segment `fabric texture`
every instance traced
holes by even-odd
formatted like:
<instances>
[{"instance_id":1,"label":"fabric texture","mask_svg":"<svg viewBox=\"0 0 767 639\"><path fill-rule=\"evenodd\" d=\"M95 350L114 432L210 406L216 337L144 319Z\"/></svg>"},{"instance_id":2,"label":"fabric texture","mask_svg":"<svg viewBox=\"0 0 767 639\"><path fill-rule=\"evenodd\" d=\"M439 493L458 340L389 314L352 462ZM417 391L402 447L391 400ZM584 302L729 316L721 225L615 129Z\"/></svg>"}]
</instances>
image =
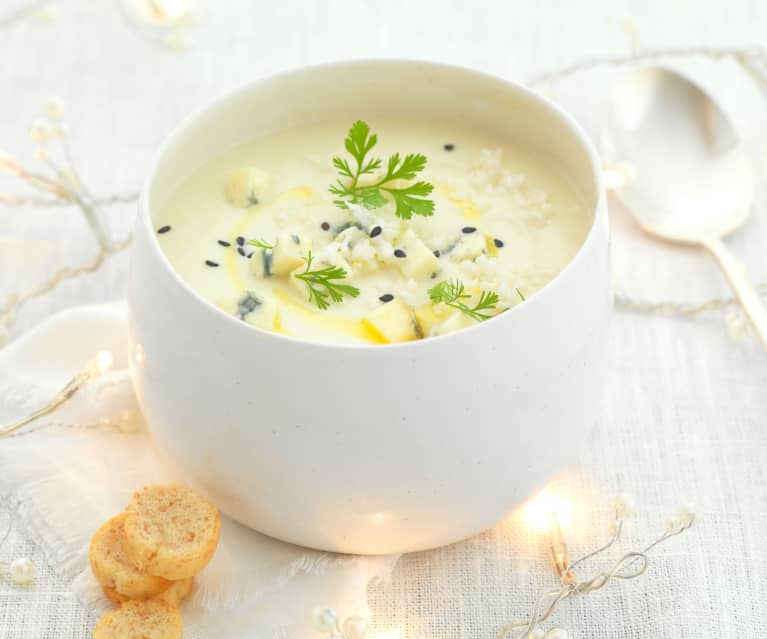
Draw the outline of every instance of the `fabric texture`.
<instances>
[{"instance_id":1,"label":"fabric texture","mask_svg":"<svg viewBox=\"0 0 767 639\"><path fill-rule=\"evenodd\" d=\"M134 491L147 484L176 480L151 444L137 406L129 373L124 367L127 361L127 328L122 305L76 309L56 317L0 353L0 406L3 420L45 404L97 349L107 349L115 356L115 369L85 385L70 401L49 416L3 440L0 450L0 493L11 497L6 510L44 552L47 562L87 609L98 616L111 608L89 567L88 554L89 541L100 525L124 509ZM366 586L373 578L388 576L396 557L355 557L310 550L272 539L222 517L221 539L211 562L196 578L195 591L183 607L187 638L215 636L225 639L253 635L271 636L281 631L292 637L312 636L308 618L313 607L325 597L366 614Z\"/></svg>"},{"instance_id":2,"label":"fabric texture","mask_svg":"<svg viewBox=\"0 0 767 639\"><path fill-rule=\"evenodd\" d=\"M48 94L63 96L74 157L86 184L103 195L137 192L157 145L178 120L207 99L258 76L300 65L350 57L415 57L466 65L519 81L586 57L623 55L629 51L623 18L632 16L644 47L739 46L762 42L767 31L767 7L760 0L681 2L626 2L558 3L437 1L370 3L296 1L266 4L232 0L206 3L191 49L180 54L146 40L124 21L119 2L59 1L57 18L48 24L26 18L0 27L0 147L28 158L33 154L27 131ZM698 502L704 517L692 531L656 549L647 574L633 582L617 582L560 608L551 621L576 637L593 639L757 639L765 635L767 578L767 359L753 338L735 340L728 332L720 312L691 320L615 310L611 328L609 366L601 416L585 449L572 452L572 463L547 489L573 502L573 520L564 530L572 556L593 550L605 539L611 495L624 490L636 496L639 511L621 548L642 547L661 531L664 519L686 500ZM492 638L504 623L528 614L539 591L553 584L543 532L532 529L521 511L481 536L446 548L403 556L386 581L372 583L367 590L374 637L398 633L403 638ZM641 233L614 201L610 202L616 288L638 300L695 303L729 294L727 285L709 257L697 251L656 244ZM34 559L39 574L33 586L18 589L0 575L0 638L87 638L96 617L75 596L67 577L47 564L56 560L19 516L0 552L0 562L26 555ZM0 299L93 254L93 239L77 211L62 208L0 207ZM760 180L752 219L726 242L744 260L754 281L767 281L767 220L764 179L767 172L766 100L736 65L692 56L672 62L715 94L738 127ZM129 256L122 254L110 258L98 272L72 281L23 308L11 336L20 336L57 310L78 304L119 299L124 295ZM610 87L621 70L607 65L544 89L583 123L598 142ZM133 204L107 210L109 232L119 238L131 228ZM18 380L17 396L31 403L35 379ZM602 559L583 567L583 578L605 566ZM0 465L2 496L8 499L6 469ZM0 175L0 192L13 191L11 181ZM329 595L321 601L351 614Z\"/></svg>"}]
</instances>

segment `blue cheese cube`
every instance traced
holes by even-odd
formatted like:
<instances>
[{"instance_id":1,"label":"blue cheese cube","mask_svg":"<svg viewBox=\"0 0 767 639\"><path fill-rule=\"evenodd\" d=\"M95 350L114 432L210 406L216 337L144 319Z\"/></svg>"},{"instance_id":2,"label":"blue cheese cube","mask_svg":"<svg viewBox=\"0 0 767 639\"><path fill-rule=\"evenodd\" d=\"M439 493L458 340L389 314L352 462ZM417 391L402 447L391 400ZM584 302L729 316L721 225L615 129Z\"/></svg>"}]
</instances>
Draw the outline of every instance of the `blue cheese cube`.
<instances>
[{"instance_id":1,"label":"blue cheese cube","mask_svg":"<svg viewBox=\"0 0 767 639\"><path fill-rule=\"evenodd\" d=\"M458 241L455 246L450 252L450 256L452 260L458 262L468 260L472 260L482 254L486 254L487 250L486 237L480 233L474 233L467 235L463 235Z\"/></svg>"},{"instance_id":2,"label":"blue cheese cube","mask_svg":"<svg viewBox=\"0 0 767 639\"><path fill-rule=\"evenodd\" d=\"M430 277L441 270L441 266L439 260L428 246L409 228L400 238L396 244L399 249L405 252L405 256L395 262L399 269L406 277L416 279Z\"/></svg>"},{"instance_id":3,"label":"blue cheese cube","mask_svg":"<svg viewBox=\"0 0 767 639\"><path fill-rule=\"evenodd\" d=\"M262 170L255 167L246 167L230 172L224 185L224 194L228 202L237 208L245 208L256 205L263 196L270 182L269 174Z\"/></svg>"},{"instance_id":4,"label":"blue cheese cube","mask_svg":"<svg viewBox=\"0 0 767 639\"><path fill-rule=\"evenodd\" d=\"M242 297L238 303L238 317L251 325L268 330L274 330L275 322L278 308L276 302L271 298L261 293L256 293L248 292Z\"/></svg>"},{"instance_id":5,"label":"blue cheese cube","mask_svg":"<svg viewBox=\"0 0 767 639\"><path fill-rule=\"evenodd\" d=\"M396 299L379 307L362 320L363 324L383 343L390 343L410 341L423 338L423 332L412 308L400 299Z\"/></svg>"},{"instance_id":6,"label":"blue cheese cube","mask_svg":"<svg viewBox=\"0 0 767 639\"><path fill-rule=\"evenodd\" d=\"M219 302L218 306L227 312L252 325L269 330L274 330L275 323L278 311L276 302L269 297L259 292L247 291L238 298Z\"/></svg>"},{"instance_id":7,"label":"blue cheese cube","mask_svg":"<svg viewBox=\"0 0 767 639\"><path fill-rule=\"evenodd\" d=\"M276 240L272 252L272 259L270 267L270 271L272 275L280 276L288 274L295 269L305 263L305 259L311 247L311 243L301 238L300 234L287 232L279 235Z\"/></svg>"},{"instance_id":8,"label":"blue cheese cube","mask_svg":"<svg viewBox=\"0 0 767 639\"><path fill-rule=\"evenodd\" d=\"M256 248L250 255L250 271L257 277L262 278L271 277L273 274L272 270L273 258L273 251L269 249Z\"/></svg>"}]
</instances>

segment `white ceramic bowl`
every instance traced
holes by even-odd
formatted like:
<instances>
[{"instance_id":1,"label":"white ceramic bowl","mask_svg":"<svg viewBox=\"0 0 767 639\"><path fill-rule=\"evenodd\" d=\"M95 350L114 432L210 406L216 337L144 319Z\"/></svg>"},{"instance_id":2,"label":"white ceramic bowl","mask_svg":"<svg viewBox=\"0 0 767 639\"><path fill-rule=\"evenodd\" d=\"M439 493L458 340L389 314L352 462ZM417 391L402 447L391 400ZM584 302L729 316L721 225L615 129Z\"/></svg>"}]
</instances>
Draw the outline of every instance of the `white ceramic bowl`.
<instances>
[{"instance_id":1,"label":"white ceramic bowl","mask_svg":"<svg viewBox=\"0 0 767 639\"><path fill-rule=\"evenodd\" d=\"M584 440L598 412L606 323L611 305L606 208L598 157L580 127L558 107L519 85L473 71L438 64L401 61L359 61L297 70L255 82L212 102L184 121L162 146L141 197L130 286L131 365L139 399L157 445L191 483L217 503L224 513L268 535L311 547L353 553L386 553L434 547L465 538L493 525L568 461ZM294 339L257 329L208 304L177 275L158 245L152 219L160 202L193 170L230 147L295 125L326 119L374 119L376 114L453 120L462 126L487 128L550 155L582 190L595 219L578 254L554 280L518 307L482 324L441 337L397 345L339 346Z\"/></svg>"}]
</instances>

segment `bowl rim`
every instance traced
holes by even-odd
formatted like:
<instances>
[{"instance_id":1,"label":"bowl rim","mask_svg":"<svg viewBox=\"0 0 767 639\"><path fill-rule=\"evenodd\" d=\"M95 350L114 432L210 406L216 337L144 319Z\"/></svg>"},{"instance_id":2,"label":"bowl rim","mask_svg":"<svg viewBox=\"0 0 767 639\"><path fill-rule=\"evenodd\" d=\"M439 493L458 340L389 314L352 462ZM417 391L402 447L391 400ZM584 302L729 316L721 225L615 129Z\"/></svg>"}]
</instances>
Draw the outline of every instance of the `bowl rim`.
<instances>
[{"instance_id":1,"label":"bowl rim","mask_svg":"<svg viewBox=\"0 0 767 639\"><path fill-rule=\"evenodd\" d=\"M601 161L593 143L581 125L564 109L545 96L519 82L507 79L495 74L460 65L414 58L353 58L293 67L261 76L211 98L182 118L165 138L155 152L141 190L138 205L137 225L142 225L149 238L149 245L177 285L204 308L252 335L266 336L307 347L349 351L390 351L397 349L429 348L431 344L440 344L472 335L489 325L531 312L530 306L536 307L542 298L548 298L557 287L565 274L573 269L586 251L586 247L594 243L599 227L606 218L606 195ZM149 197L158 169L168 151L186 131L210 110L267 84L288 77L331 69L357 68L376 65L381 66L412 65L435 68L466 75L472 75L484 81L505 85L533 100L536 104L559 118L570 130L588 157L596 194L589 230L574 255L554 277L525 301L485 321L447 334L417 340L384 344L338 343L282 334L245 323L207 300L178 273L159 244L151 219Z\"/></svg>"}]
</instances>

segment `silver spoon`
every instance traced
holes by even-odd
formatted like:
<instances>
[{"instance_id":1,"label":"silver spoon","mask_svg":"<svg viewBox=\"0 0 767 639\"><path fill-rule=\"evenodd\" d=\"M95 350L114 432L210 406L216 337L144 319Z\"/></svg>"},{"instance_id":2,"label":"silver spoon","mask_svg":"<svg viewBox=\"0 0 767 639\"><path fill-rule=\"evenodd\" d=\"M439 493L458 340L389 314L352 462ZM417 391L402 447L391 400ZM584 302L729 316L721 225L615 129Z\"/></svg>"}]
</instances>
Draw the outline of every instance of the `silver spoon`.
<instances>
[{"instance_id":1,"label":"silver spoon","mask_svg":"<svg viewBox=\"0 0 767 639\"><path fill-rule=\"evenodd\" d=\"M755 180L751 165L730 122L711 97L682 75L664 68L640 68L625 75L614 90L606 133L607 150L614 158L630 165L636 175L616 191L617 196L640 225L650 234L671 242L703 246L711 252L724 272L763 345L767 350L767 310L747 276L743 265L720 239L734 231L747 219L754 200Z\"/></svg>"}]
</instances>

